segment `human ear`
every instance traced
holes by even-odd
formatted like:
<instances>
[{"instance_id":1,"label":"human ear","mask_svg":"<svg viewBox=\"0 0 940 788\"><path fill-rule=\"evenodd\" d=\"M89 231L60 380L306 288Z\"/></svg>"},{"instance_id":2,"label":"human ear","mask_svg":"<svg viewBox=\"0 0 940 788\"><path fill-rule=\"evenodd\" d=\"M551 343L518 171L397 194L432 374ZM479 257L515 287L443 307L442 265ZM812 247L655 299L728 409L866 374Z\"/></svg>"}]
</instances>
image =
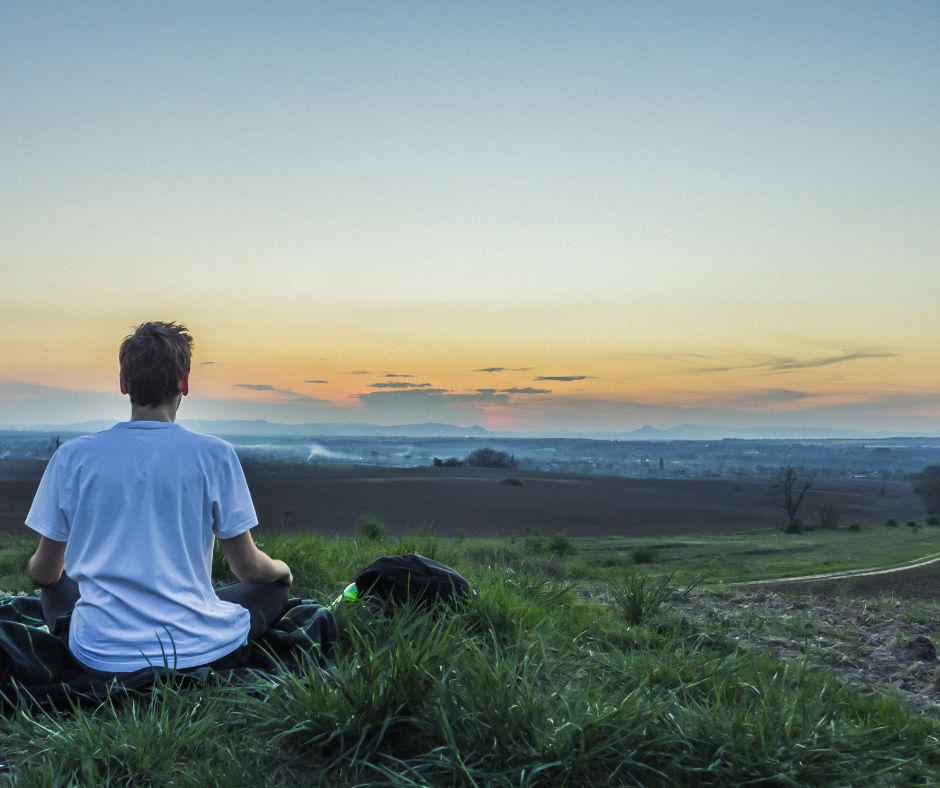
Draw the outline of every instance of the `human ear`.
<instances>
[{"instance_id":1,"label":"human ear","mask_svg":"<svg viewBox=\"0 0 940 788\"><path fill-rule=\"evenodd\" d=\"M184 396L188 395L189 385L189 373L187 372L185 376L180 380L179 385L180 394Z\"/></svg>"},{"instance_id":2,"label":"human ear","mask_svg":"<svg viewBox=\"0 0 940 788\"><path fill-rule=\"evenodd\" d=\"M123 374L121 373L119 376L120 386L120 390L122 395L127 395L128 392Z\"/></svg>"}]
</instances>

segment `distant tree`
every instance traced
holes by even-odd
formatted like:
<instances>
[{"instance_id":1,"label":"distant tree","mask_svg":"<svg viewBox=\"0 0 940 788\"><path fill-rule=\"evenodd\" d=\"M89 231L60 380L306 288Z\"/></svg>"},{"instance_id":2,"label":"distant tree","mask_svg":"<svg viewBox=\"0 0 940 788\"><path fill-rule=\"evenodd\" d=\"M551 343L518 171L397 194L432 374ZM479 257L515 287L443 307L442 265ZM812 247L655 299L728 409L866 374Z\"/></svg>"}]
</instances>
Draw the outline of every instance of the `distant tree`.
<instances>
[{"instance_id":1,"label":"distant tree","mask_svg":"<svg viewBox=\"0 0 940 788\"><path fill-rule=\"evenodd\" d=\"M911 483L912 491L923 498L926 506L927 514L940 514L940 466L933 465L925 468L921 473L914 475Z\"/></svg>"},{"instance_id":2,"label":"distant tree","mask_svg":"<svg viewBox=\"0 0 940 788\"><path fill-rule=\"evenodd\" d=\"M841 514L837 507L829 500L823 499L818 505L813 518L814 523L825 529L832 530L837 530L841 518Z\"/></svg>"},{"instance_id":3,"label":"distant tree","mask_svg":"<svg viewBox=\"0 0 940 788\"><path fill-rule=\"evenodd\" d=\"M773 474L769 493L772 503L786 510L788 522L794 520L800 507L803 502L815 479L815 471L804 473L800 473L796 467L787 465L778 467Z\"/></svg>"},{"instance_id":4,"label":"distant tree","mask_svg":"<svg viewBox=\"0 0 940 788\"><path fill-rule=\"evenodd\" d=\"M488 447L482 447L471 452L468 456L465 461L468 466L491 468L509 468L511 464L511 458L509 454L492 449Z\"/></svg>"}]
</instances>

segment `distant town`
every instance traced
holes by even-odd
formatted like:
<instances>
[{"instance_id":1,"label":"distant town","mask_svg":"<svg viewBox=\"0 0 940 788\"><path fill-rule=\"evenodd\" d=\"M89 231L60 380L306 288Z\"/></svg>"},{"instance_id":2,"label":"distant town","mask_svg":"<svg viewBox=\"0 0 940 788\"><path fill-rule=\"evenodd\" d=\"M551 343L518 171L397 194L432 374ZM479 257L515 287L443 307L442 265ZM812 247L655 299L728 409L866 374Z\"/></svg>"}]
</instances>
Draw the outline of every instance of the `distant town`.
<instances>
[{"instance_id":1,"label":"distant town","mask_svg":"<svg viewBox=\"0 0 940 788\"><path fill-rule=\"evenodd\" d=\"M409 468L439 465L460 466L475 449L487 447L508 456L508 467L521 470L603 475L636 478L692 478L765 477L784 464L814 470L824 476L903 480L927 466L940 464L940 440L936 437L914 438L788 440L606 440L559 438L343 436L221 435L234 445L247 473L319 473L351 466L368 466ZM77 436L76 432L0 431L0 474L7 478L35 478L59 445Z\"/></svg>"}]
</instances>

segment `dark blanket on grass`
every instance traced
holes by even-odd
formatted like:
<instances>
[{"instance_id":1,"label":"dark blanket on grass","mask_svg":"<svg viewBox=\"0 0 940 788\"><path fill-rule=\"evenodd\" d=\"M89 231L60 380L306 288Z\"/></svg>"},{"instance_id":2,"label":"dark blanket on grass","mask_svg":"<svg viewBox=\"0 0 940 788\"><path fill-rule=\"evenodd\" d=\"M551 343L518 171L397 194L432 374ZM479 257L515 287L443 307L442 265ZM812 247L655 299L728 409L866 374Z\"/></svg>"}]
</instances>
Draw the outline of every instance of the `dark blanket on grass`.
<instances>
[{"instance_id":1,"label":"dark blanket on grass","mask_svg":"<svg viewBox=\"0 0 940 788\"><path fill-rule=\"evenodd\" d=\"M19 702L46 707L67 706L70 702L99 701L112 694L150 687L155 681L171 679L181 684L204 684L215 679L254 681L280 671L301 675L314 666L329 674L333 671L332 653L338 639L337 627L330 609L306 600L291 599L284 615L252 643L247 664L239 669L217 672L207 667L176 670L158 667L122 674L117 679L103 678L90 674L72 657L67 644L67 630L62 636L50 632L43 620L39 598L19 596L0 599L0 704L11 706Z\"/></svg>"}]
</instances>

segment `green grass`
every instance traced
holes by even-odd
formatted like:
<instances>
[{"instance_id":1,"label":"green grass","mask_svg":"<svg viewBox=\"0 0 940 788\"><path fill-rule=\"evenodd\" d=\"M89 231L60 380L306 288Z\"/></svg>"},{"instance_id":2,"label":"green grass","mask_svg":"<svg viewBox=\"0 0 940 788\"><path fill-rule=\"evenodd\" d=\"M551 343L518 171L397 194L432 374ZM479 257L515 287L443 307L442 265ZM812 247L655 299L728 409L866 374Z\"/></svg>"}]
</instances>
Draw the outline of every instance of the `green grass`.
<instances>
[{"instance_id":1,"label":"green grass","mask_svg":"<svg viewBox=\"0 0 940 788\"><path fill-rule=\"evenodd\" d=\"M261 540L265 550L291 564L299 593L330 601L373 557L415 549L457 567L470 581L476 595L458 613L436 616L410 609L371 617L353 602L337 608L341 639L336 679L326 683L313 667L305 677L280 676L261 689L222 685L196 690L167 686L102 705L59 714L13 711L0 719L0 785L351 786L355 785L530 786L884 786L930 784L940 769L940 725L910 712L897 698L863 695L804 662L786 664L741 649L716 625L696 625L669 608L670 586L654 565L601 567L579 554L570 561L529 553L513 542L440 540L425 532L380 544L370 540L270 537ZM29 545L10 545L0 552L0 568L12 591L29 590L22 572ZM580 595L579 573L612 602L601 606ZM658 541L659 561L675 564L665 541Z\"/></svg>"},{"instance_id":2,"label":"green grass","mask_svg":"<svg viewBox=\"0 0 940 788\"><path fill-rule=\"evenodd\" d=\"M664 571L675 570L680 579L700 576L704 583L732 582L861 569L897 564L940 552L940 529L923 528L918 531L871 526L858 531L817 529L797 534L786 534L777 529L763 529L730 535L633 539L618 537L572 540L577 547L581 558L590 566L603 567L604 562L628 563L633 548L653 548L657 555L655 566Z\"/></svg>"}]
</instances>

